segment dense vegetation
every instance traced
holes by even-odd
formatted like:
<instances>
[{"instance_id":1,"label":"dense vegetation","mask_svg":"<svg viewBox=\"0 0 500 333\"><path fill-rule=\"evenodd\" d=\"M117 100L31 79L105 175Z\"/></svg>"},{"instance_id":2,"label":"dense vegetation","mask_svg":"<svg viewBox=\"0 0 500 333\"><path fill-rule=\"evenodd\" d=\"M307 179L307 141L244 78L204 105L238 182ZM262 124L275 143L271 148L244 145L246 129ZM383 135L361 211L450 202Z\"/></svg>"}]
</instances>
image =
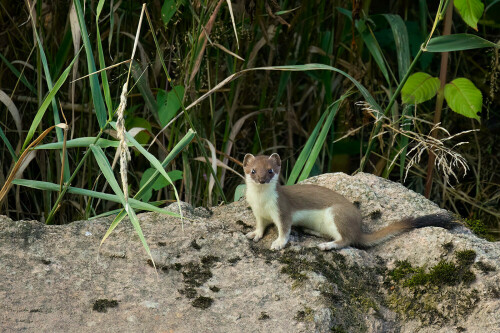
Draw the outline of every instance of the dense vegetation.
<instances>
[{"instance_id":1,"label":"dense vegetation","mask_svg":"<svg viewBox=\"0 0 500 333\"><path fill-rule=\"evenodd\" d=\"M412 1L207 1L157 0L146 3L145 12L138 1L0 1L0 97L2 111L0 121L0 211L16 219L37 219L49 223L62 223L114 212L124 206L139 233L135 210L165 211L157 206L179 199L197 205L212 205L231 200L241 191L241 161L245 153L263 154L278 152L284 161L283 183L291 183L322 172L370 172L399 182L462 216L485 224L491 233L498 233L500 212L499 169L500 116L497 75L500 70L498 48L500 4L498 0ZM112 228L126 215L122 212L115 220Z\"/></svg>"}]
</instances>

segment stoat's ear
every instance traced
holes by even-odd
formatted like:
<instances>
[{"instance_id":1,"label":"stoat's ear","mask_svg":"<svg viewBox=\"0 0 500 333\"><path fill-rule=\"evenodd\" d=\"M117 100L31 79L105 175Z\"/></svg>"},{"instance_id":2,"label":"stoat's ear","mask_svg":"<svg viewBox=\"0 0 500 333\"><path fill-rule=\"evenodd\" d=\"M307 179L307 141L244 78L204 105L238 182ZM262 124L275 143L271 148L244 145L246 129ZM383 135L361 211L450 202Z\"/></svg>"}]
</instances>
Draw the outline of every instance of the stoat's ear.
<instances>
[{"instance_id":1,"label":"stoat's ear","mask_svg":"<svg viewBox=\"0 0 500 333\"><path fill-rule=\"evenodd\" d=\"M281 166L281 160L280 156L276 153L274 153L268 157L270 158L268 159L274 160L274 161L277 166Z\"/></svg>"},{"instance_id":2,"label":"stoat's ear","mask_svg":"<svg viewBox=\"0 0 500 333\"><path fill-rule=\"evenodd\" d=\"M243 167L245 167L255 159L254 155L250 154L246 154L243 161Z\"/></svg>"}]
</instances>

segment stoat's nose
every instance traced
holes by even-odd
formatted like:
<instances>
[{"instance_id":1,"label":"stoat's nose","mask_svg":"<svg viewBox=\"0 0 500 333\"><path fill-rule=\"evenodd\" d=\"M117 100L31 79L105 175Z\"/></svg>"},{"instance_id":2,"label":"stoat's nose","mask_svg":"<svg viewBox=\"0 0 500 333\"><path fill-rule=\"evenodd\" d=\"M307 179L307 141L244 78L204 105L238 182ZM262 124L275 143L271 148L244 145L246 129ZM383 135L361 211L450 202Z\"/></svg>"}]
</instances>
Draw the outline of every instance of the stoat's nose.
<instances>
[{"instance_id":1,"label":"stoat's nose","mask_svg":"<svg viewBox=\"0 0 500 333\"><path fill-rule=\"evenodd\" d=\"M265 180L259 180L260 184L265 184Z\"/></svg>"}]
</instances>

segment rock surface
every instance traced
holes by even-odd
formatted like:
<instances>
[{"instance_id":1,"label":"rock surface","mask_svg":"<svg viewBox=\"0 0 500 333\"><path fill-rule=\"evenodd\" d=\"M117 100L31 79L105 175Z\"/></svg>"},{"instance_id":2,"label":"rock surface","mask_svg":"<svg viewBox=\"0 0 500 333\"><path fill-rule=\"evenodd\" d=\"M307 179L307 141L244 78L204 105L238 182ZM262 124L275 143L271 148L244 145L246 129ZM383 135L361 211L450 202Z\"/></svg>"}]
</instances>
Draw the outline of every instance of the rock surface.
<instances>
[{"instance_id":1,"label":"rock surface","mask_svg":"<svg viewBox=\"0 0 500 333\"><path fill-rule=\"evenodd\" d=\"M290 243L283 251L273 252L269 248L277 233L272 227L260 242L254 243L243 236L254 224L253 215L243 200L229 205L216 207L210 211L185 205L183 209L189 220L183 221L154 213L139 214L142 228L151 249L157 270L153 268L130 223L124 220L98 251L100 241L112 219L76 222L61 226L46 226L36 221L14 221L0 215L0 332L61 332L262 332L500 332L500 247L498 242L487 242L462 227L449 231L438 228L422 228L396 237L370 249L345 248L339 251L322 252L314 247L321 239L293 230ZM339 173L319 176L306 180L337 191L360 206L366 230L375 230L406 216L415 216L439 212L439 207L401 185L367 174L352 176Z\"/></svg>"}]
</instances>

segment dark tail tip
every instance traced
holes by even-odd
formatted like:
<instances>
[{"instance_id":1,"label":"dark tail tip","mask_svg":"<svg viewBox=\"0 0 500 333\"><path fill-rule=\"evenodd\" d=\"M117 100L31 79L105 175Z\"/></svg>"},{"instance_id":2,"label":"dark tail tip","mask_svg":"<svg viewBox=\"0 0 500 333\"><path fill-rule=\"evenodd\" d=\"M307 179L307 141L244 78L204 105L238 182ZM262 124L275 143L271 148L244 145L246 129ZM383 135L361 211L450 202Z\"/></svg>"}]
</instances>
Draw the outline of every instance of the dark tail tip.
<instances>
[{"instance_id":1,"label":"dark tail tip","mask_svg":"<svg viewBox=\"0 0 500 333\"><path fill-rule=\"evenodd\" d=\"M452 229L459 225L455 220L455 219L451 214L447 213L440 213L436 214L431 214L423 216L410 219L411 227L416 228L420 228L432 226L439 227L447 229Z\"/></svg>"}]
</instances>

